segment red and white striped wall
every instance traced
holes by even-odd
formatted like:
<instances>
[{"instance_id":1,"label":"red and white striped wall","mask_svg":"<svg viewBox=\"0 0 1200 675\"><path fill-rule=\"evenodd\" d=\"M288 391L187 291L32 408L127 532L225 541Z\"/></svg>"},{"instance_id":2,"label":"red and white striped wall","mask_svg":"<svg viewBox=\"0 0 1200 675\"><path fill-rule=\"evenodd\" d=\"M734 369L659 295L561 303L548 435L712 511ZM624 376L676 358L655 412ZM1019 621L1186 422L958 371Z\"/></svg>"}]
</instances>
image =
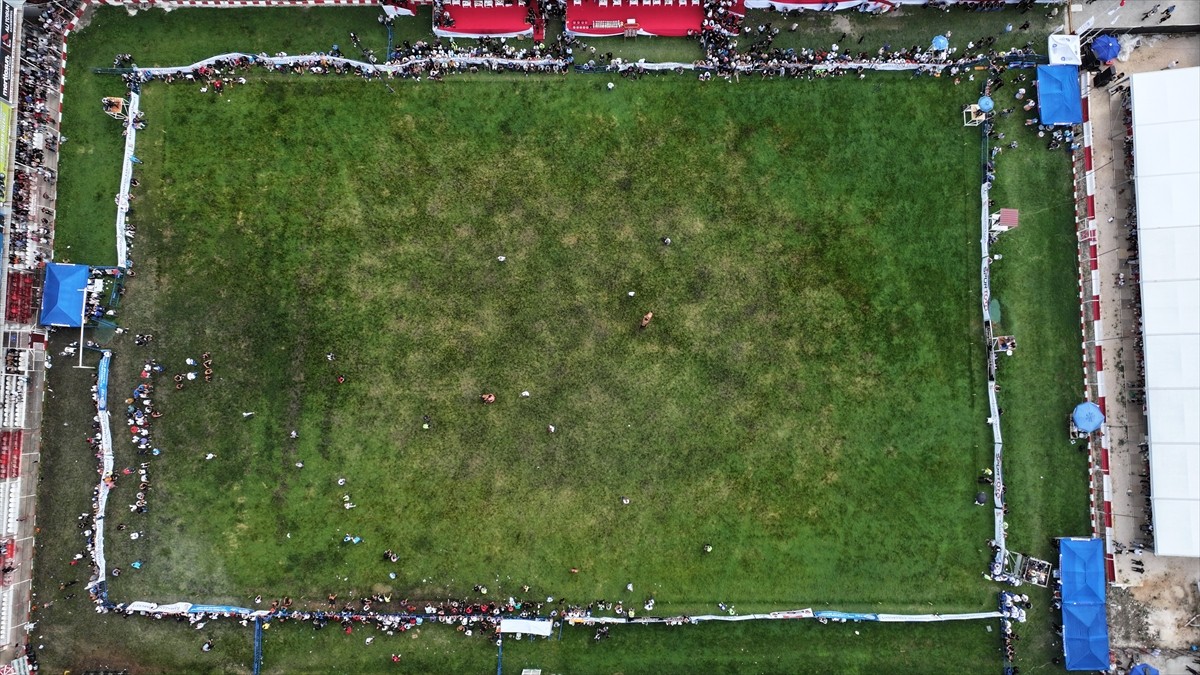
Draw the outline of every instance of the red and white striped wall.
<instances>
[{"instance_id":1,"label":"red and white striped wall","mask_svg":"<svg viewBox=\"0 0 1200 675\"><path fill-rule=\"evenodd\" d=\"M96 0L96 4L103 4L113 6L128 6L139 9L146 8L163 8L168 9L180 7L235 8L258 7L318 6L327 5L381 5L380 0L149 0L145 2L130 2L126 0Z\"/></svg>"},{"instance_id":2,"label":"red and white striped wall","mask_svg":"<svg viewBox=\"0 0 1200 675\"><path fill-rule=\"evenodd\" d=\"M1097 223L1092 127L1090 118L1087 81L1082 85L1083 135L1082 161L1073 164L1076 190L1075 199L1078 223L1081 342L1085 400L1092 400L1092 390L1095 386L1095 402L1107 417L1103 349L1099 342L1104 334L1101 306L1101 282L1098 266ZM1109 581L1115 580L1115 553L1113 541L1113 516L1110 465L1110 436L1105 429L1098 441L1089 442L1089 498L1093 536L1105 539L1106 573ZM1089 326L1093 340L1088 340ZM1090 295L1085 295L1085 289L1090 289Z\"/></svg>"}]
</instances>

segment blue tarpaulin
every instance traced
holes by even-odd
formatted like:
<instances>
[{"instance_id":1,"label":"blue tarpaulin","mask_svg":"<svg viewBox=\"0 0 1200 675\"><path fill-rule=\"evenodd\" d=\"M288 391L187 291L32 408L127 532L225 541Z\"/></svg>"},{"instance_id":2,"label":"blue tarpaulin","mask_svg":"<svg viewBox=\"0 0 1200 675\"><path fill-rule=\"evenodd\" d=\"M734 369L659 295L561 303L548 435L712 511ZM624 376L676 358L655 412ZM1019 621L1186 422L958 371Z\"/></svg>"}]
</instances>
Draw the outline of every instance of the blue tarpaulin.
<instances>
[{"instance_id":1,"label":"blue tarpaulin","mask_svg":"<svg viewBox=\"0 0 1200 675\"><path fill-rule=\"evenodd\" d=\"M1129 671L1129 675L1158 675L1161 673L1158 669L1144 663L1136 665Z\"/></svg>"},{"instance_id":2,"label":"blue tarpaulin","mask_svg":"<svg viewBox=\"0 0 1200 675\"><path fill-rule=\"evenodd\" d=\"M1063 642L1066 669L1070 671L1107 670L1109 666L1109 643L1106 613L1106 577L1103 541L1099 539L1066 538L1060 540L1060 571L1062 583Z\"/></svg>"},{"instance_id":3,"label":"blue tarpaulin","mask_svg":"<svg viewBox=\"0 0 1200 675\"><path fill-rule=\"evenodd\" d=\"M1082 122L1082 111L1081 92L1078 67L1071 65L1039 65L1037 69L1038 101L1041 125L1058 125L1077 124Z\"/></svg>"},{"instance_id":4,"label":"blue tarpaulin","mask_svg":"<svg viewBox=\"0 0 1200 675\"><path fill-rule=\"evenodd\" d=\"M869 621L878 621L878 615L871 613L851 613L828 610L819 610L813 613L816 618L824 618L838 620Z\"/></svg>"},{"instance_id":5,"label":"blue tarpaulin","mask_svg":"<svg viewBox=\"0 0 1200 675\"><path fill-rule=\"evenodd\" d=\"M225 613L241 615L247 615L252 614L254 610L239 607L222 605L201 605L197 604L190 607L187 611L192 614L205 613Z\"/></svg>"},{"instance_id":6,"label":"blue tarpaulin","mask_svg":"<svg viewBox=\"0 0 1200 675\"><path fill-rule=\"evenodd\" d=\"M45 270L45 279L40 318L40 324L49 326L76 327L81 326L85 300L85 292L90 272L89 267L85 265L54 263L47 263Z\"/></svg>"}]
</instances>

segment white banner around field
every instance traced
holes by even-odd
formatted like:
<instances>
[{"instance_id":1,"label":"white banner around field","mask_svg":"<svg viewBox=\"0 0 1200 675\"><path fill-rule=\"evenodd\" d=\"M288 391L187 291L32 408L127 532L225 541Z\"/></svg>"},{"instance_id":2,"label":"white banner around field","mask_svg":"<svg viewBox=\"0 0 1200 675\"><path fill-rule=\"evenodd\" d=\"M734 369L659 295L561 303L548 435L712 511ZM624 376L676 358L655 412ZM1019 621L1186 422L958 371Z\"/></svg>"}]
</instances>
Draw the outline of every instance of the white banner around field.
<instances>
[{"instance_id":1,"label":"white banner around field","mask_svg":"<svg viewBox=\"0 0 1200 675\"><path fill-rule=\"evenodd\" d=\"M406 73L413 66L436 65L450 67L470 65L492 68L531 66L568 66L567 62L560 59L518 59L466 56L413 58L401 63L373 64L346 58L317 54L290 56L269 56L262 54L228 53L211 57L189 65L138 69L144 78L148 76L179 75L193 72L202 67L212 66L219 62L247 58L255 64L273 67L297 65L308 68L318 67L327 68L337 65L359 69L368 74ZM925 70L932 73L938 72L953 64L949 62L875 61L830 61L816 64L793 64L770 69L749 65L740 67L738 72L785 72L799 68L820 71L855 70L896 71ZM712 70L703 64L675 62L650 62L640 61L614 64L619 71L639 68L648 71L683 70ZM602 73L606 69L595 69Z\"/></svg>"},{"instance_id":2,"label":"white banner around field","mask_svg":"<svg viewBox=\"0 0 1200 675\"><path fill-rule=\"evenodd\" d=\"M500 633L518 633L542 636L548 636L552 634L553 622L548 620L506 619L502 619L500 623Z\"/></svg>"},{"instance_id":3,"label":"white banner around field","mask_svg":"<svg viewBox=\"0 0 1200 675\"><path fill-rule=\"evenodd\" d=\"M383 5L382 9L387 17L392 18L400 16L415 16L415 12L409 9L392 5Z\"/></svg>"},{"instance_id":4,"label":"white banner around field","mask_svg":"<svg viewBox=\"0 0 1200 675\"><path fill-rule=\"evenodd\" d=\"M994 527L993 538L996 549L993 567L1002 571L1007 557L1006 534L1004 518L1004 480L1002 467L1003 451L1003 441L1000 424L1000 414L995 385L995 353L991 346L993 322L990 311L991 292L990 285L990 267L991 261L990 246L991 228L990 209L990 183L985 181L980 188L981 213L981 312L985 327L985 339L989 359L987 385L989 412L988 423L993 433L993 517Z\"/></svg>"},{"instance_id":5,"label":"white banner around field","mask_svg":"<svg viewBox=\"0 0 1200 675\"><path fill-rule=\"evenodd\" d=\"M877 614L878 622L901 623L920 623L954 621L973 620L982 620L999 618L1004 615L998 611L990 611L992 612L949 614L909 615L891 614Z\"/></svg>"},{"instance_id":6,"label":"white banner around field","mask_svg":"<svg viewBox=\"0 0 1200 675\"><path fill-rule=\"evenodd\" d=\"M267 65L273 67L299 65L306 68L319 67L327 68L335 65L356 68L368 73L403 73L414 65L425 65L432 64L446 66L461 64L492 67L497 66L547 66L551 65L565 66L566 62L559 59L516 59L466 56L413 58L400 63L373 64L346 58L317 54L290 56L268 56L264 54L226 53L188 65L180 66L138 69L143 76L178 75L192 72L201 67L212 66L218 62L245 58L257 65Z\"/></svg>"},{"instance_id":7,"label":"white banner around field","mask_svg":"<svg viewBox=\"0 0 1200 675\"><path fill-rule=\"evenodd\" d=\"M534 30L531 28L521 31L498 33L473 33L450 30L434 27L433 31L438 37L455 38L484 39L489 38L505 38L532 37Z\"/></svg>"},{"instance_id":8,"label":"white banner around field","mask_svg":"<svg viewBox=\"0 0 1200 675\"><path fill-rule=\"evenodd\" d=\"M92 558L96 569L96 576L88 584L89 589L105 581L107 572L104 550L104 526L109 488L104 478L111 476L114 468L110 415L107 409L107 382L98 387L101 397L97 401L97 418L100 424L100 471L101 479L98 486L92 524L93 534ZM107 374L111 356L111 351L104 351L102 358L102 362L98 370ZM119 242L123 237L123 233L119 233Z\"/></svg>"},{"instance_id":9,"label":"white banner around field","mask_svg":"<svg viewBox=\"0 0 1200 675\"><path fill-rule=\"evenodd\" d=\"M125 143L119 192L116 199L117 207L116 228L117 266L125 270L128 266L128 255L126 235L130 202L130 190L133 168L133 163L136 141L136 130L134 126L134 121L139 111L140 96L136 93L131 91L129 105L127 111L127 117L124 123L126 139Z\"/></svg>"}]
</instances>

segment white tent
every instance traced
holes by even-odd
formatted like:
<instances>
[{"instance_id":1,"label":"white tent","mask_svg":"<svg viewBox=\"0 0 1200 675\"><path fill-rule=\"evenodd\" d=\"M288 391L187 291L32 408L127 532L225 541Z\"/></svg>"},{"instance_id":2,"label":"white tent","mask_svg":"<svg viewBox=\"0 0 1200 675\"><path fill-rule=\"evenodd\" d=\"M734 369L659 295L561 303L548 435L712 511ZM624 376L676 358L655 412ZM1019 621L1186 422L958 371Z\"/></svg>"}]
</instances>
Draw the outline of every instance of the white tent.
<instances>
[{"instance_id":1,"label":"white tent","mask_svg":"<svg viewBox=\"0 0 1200 675\"><path fill-rule=\"evenodd\" d=\"M1080 39L1079 35L1053 34L1048 37L1048 52L1050 65L1078 65L1082 64Z\"/></svg>"},{"instance_id":2,"label":"white tent","mask_svg":"<svg viewBox=\"0 0 1200 675\"><path fill-rule=\"evenodd\" d=\"M1200 557L1200 186L1200 67L1137 74L1131 77L1135 178L1139 234L1140 286L1142 296L1146 398L1151 471L1151 492L1155 529L1155 550L1158 555Z\"/></svg>"}]
</instances>

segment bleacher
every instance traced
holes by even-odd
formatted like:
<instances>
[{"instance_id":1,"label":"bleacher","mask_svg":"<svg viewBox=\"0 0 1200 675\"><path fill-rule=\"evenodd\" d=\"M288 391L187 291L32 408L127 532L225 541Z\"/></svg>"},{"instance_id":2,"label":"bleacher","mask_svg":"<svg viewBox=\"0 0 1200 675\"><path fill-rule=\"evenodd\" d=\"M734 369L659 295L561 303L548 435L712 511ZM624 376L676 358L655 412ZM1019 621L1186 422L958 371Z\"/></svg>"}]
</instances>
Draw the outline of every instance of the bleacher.
<instances>
[{"instance_id":1,"label":"bleacher","mask_svg":"<svg viewBox=\"0 0 1200 675\"><path fill-rule=\"evenodd\" d=\"M0 635L3 635L6 642L9 638L13 627L12 622L14 610L14 590L11 586L5 585L0 590Z\"/></svg>"},{"instance_id":2,"label":"bleacher","mask_svg":"<svg viewBox=\"0 0 1200 675\"><path fill-rule=\"evenodd\" d=\"M34 286L35 280L33 275L14 271L10 271L8 275L8 292L6 317L9 322L30 323L33 319L36 307L34 295Z\"/></svg>"},{"instance_id":3,"label":"bleacher","mask_svg":"<svg viewBox=\"0 0 1200 675\"><path fill-rule=\"evenodd\" d=\"M0 527L3 531L3 535L11 535L16 533L18 524L20 492L20 481L18 477L0 481Z\"/></svg>"},{"instance_id":4,"label":"bleacher","mask_svg":"<svg viewBox=\"0 0 1200 675\"><path fill-rule=\"evenodd\" d=\"M23 434L22 430L5 430L0 433L0 480L5 480L17 477L19 473L22 448Z\"/></svg>"},{"instance_id":5,"label":"bleacher","mask_svg":"<svg viewBox=\"0 0 1200 675\"><path fill-rule=\"evenodd\" d=\"M20 429L25 427L26 417L26 407L25 402L28 389L28 376L19 374L5 374L0 381L0 428Z\"/></svg>"},{"instance_id":6,"label":"bleacher","mask_svg":"<svg viewBox=\"0 0 1200 675\"><path fill-rule=\"evenodd\" d=\"M32 370L33 362L33 356L30 349L8 348L5 353L5 357L4 372L8 374L26 373ZM15 335L10 334L10 343L14 342Z\"/></svg>"}]
</instances>

